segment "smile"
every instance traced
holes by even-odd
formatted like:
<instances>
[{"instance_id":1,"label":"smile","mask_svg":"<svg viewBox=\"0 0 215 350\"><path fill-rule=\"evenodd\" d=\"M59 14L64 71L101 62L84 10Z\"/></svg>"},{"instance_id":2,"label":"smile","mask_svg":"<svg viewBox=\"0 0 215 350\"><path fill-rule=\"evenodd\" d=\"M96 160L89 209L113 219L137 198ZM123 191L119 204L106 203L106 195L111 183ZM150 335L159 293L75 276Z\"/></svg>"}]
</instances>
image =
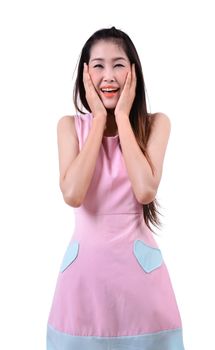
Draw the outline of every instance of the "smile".
<instances>
[{"instance_id":1,"label":"smile","mask_svg":"<svg viewBox=\"0 0 215 350\"><path fill-rule=\"evenodd\" d=\"M108 98L115 97L113 96L117 95L118 90L119 92L119 87L118 89L101 89L103 95Z\"/></svg>"}]
</instances>

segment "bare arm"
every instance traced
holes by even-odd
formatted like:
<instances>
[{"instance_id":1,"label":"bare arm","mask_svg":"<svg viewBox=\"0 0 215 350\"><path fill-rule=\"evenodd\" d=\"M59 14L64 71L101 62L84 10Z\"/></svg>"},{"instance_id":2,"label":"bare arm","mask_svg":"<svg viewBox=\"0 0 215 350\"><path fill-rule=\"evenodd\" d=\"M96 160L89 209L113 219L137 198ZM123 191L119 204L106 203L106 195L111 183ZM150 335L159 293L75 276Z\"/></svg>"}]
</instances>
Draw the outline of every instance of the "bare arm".
<instances>
[{"instance_id":1,"label":"bare arm","mask_svg":"<svg viewBox=\"0 0 215 350\"><path fill-rule=\"evenodd\" d=\"M156 118L154 122L147 146L147 151L152 163L154 167L154 174L149 163L137 143L132 129L130 123L129 118L121 118L118 124L119 134L122 151L125 161L129 177L136 197L139 202L143 204L148 204L154 200L161 178L164 158L170 132L170 127L171 127L169 118L164 113L158 113L152 118Z\"/></svg>"},{"instance_id":2,"label":"bare arm","mask_svg":"<svg viewBox=\"0 0 215 350\"><path fill-rule=\"evenodd\" d=\"M80 152L79 151L78 140L75 125L74 117L68 116L64 116L58 121L57 128L58 147L59 157L60 181L60 186L65 202L69 205L76 207L80 206L85 196L91 181L95 167L97 158L101 144L105 125L105 119L104 122L99 118L93 118L92 125L86 140Z\"/></svg>"}]
</instances>

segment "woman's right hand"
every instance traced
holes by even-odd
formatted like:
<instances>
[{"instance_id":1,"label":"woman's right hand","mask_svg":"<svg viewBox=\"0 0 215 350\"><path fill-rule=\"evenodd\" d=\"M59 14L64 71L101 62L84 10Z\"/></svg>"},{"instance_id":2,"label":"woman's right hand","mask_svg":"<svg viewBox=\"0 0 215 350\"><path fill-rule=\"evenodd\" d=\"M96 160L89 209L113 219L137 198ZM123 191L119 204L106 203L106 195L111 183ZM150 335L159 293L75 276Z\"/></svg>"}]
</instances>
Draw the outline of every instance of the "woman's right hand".
<instances>
[{"instance_id":1,"label":"woman's right hand","mask_svg":"<svg viewBox=\"0 0 215 350\"><path fill-rule=\"evenodd\" d=\"M102 118L106 124L107 112L107 111L95 88L92 81L89 73L87 64L84 61L83 77L83 81L85 89L85 93L87 101L93 115L93 117Z\"/></svg>"}]
</instances>

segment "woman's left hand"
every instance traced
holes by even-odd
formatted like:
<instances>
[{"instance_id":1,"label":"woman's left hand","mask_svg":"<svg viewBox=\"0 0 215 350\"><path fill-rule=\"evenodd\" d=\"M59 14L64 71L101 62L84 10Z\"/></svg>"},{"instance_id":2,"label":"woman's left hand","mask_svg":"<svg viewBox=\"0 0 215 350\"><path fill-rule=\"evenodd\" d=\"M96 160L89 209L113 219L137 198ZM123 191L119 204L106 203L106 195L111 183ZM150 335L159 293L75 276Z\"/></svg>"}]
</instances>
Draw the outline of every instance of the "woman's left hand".
<instances>
[{"instance_id":1,"label":"woman's left hand","mask_svg":"<svg viewBox=\"0 0 215 350\"><path fill-rule=\"evenodd\" d=\"M121 117L129 117L130 112L131 108L132 107L136 92L136 79L135 64L132 64L131 70L128 72L124 86L121 94L114 111L116 122L117 124L117 120Z\"/></svg>"}]
</instances>

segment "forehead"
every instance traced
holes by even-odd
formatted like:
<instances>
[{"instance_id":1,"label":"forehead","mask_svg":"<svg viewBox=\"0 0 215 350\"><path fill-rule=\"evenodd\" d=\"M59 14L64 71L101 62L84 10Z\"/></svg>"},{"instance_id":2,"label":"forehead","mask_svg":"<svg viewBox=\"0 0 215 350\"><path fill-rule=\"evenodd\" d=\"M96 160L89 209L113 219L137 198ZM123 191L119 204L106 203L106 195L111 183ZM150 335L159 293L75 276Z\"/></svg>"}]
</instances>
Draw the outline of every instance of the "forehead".
<instances>
[{"instance_id":1,"label":"forehead","mask_svg":"<svg viewBox=\"0 0 215 350\"><path fill-rule=\"evenodd\" d=\"M99 40L99 41L94 44L91 49L90 56L90 61L94 60L98 58L105 60L113 60L117 58L123 58L127 61L129 62L129 60L125 52L122 47L112 41Z\"/></svg>"}]
</instances>

